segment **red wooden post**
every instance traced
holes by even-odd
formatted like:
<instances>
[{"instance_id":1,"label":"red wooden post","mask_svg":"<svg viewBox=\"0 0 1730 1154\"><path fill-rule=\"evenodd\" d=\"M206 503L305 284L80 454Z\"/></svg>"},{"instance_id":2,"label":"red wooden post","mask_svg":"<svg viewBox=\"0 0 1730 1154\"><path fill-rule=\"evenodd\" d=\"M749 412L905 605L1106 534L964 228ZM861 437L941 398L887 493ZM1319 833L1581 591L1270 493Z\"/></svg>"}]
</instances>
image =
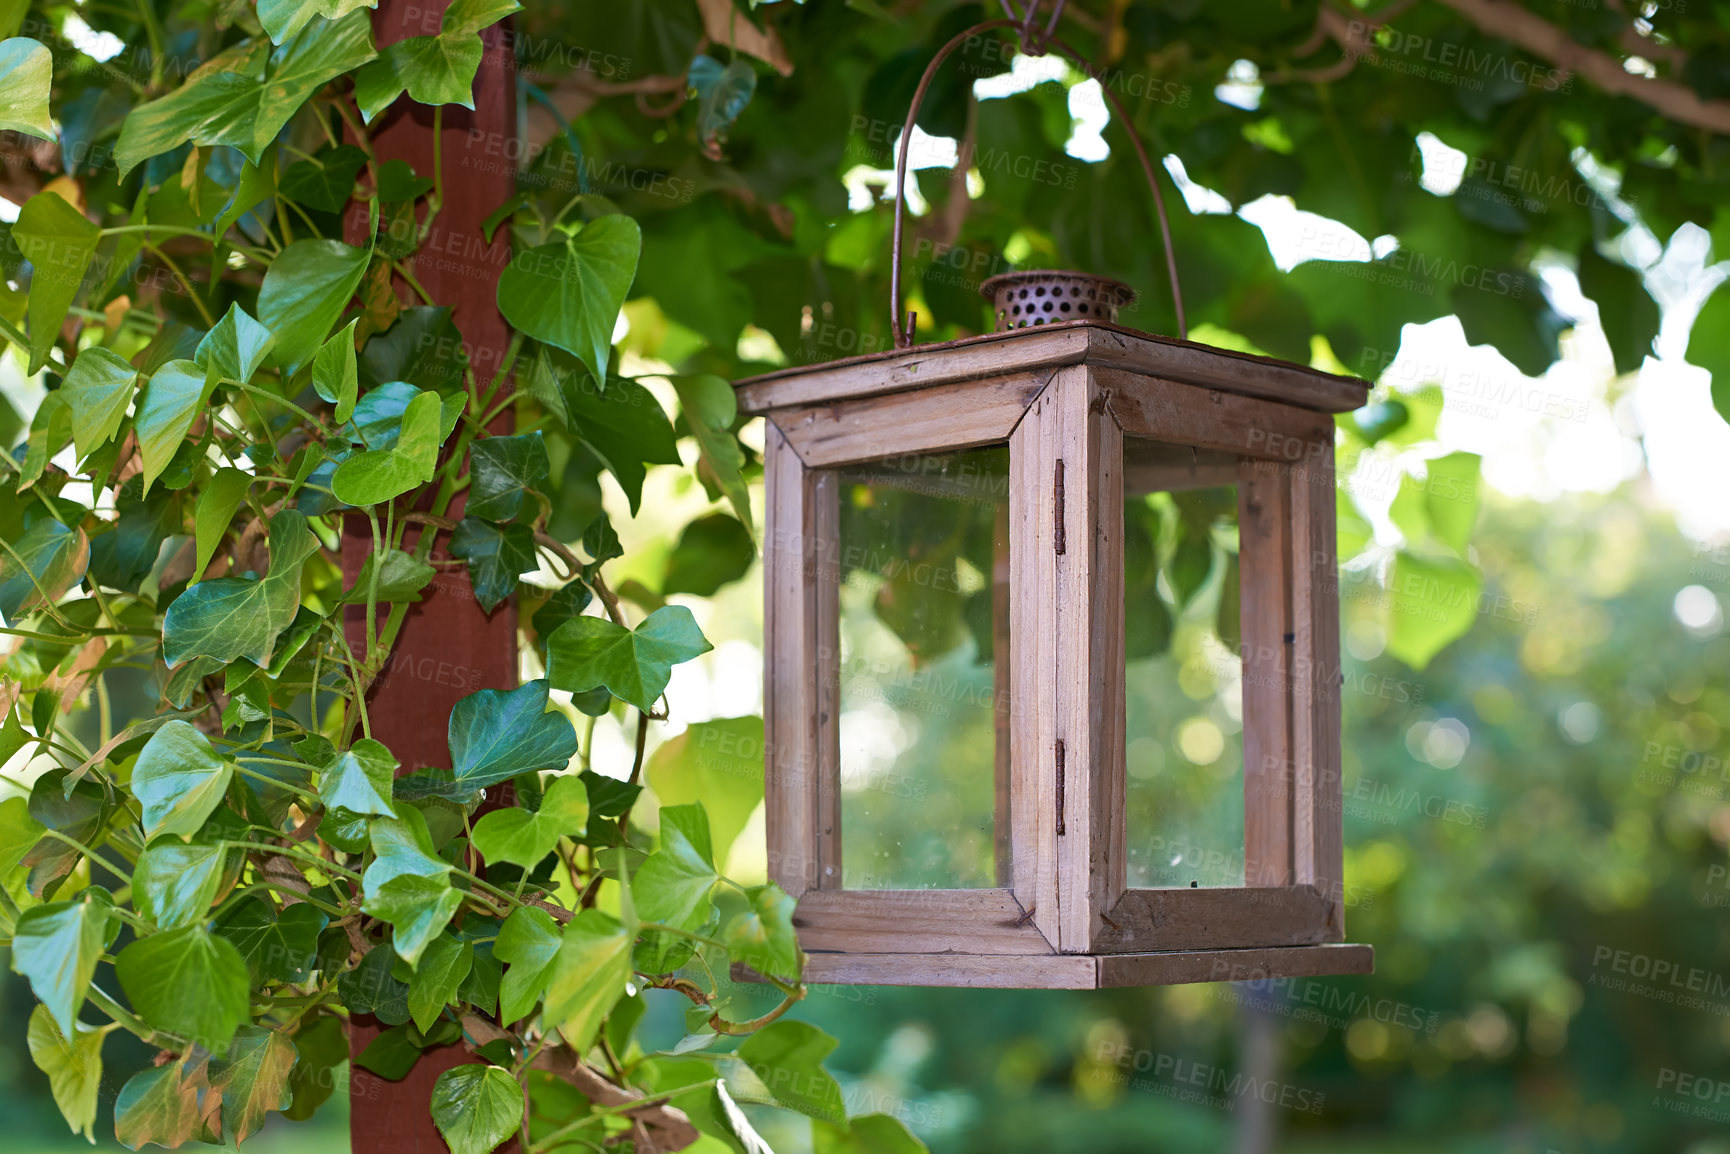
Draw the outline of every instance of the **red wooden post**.
<instances>
[{"instance_id":1,"label":"red wooden post","mask_svg":"<svg viewBox=\"0 0 1730 1154\"><path fill-rule=\"evenodd\" d=\"M430 236L414 261L415 277L437 303L450 305L466 351L483 388L501 364L509 331L496 306L496 285L510 254L508 234L500 230L487 245L481 222L515 191L510 144L516 137L515 61L507 21L482 32L486 48L474 87L474 112L448 104L442 114L443 205ZM514 688L518 679L515 602L508 601L487 616L474 599L465 567L444 567L408 614L389 663L368 697L372 733L402 761L402 774L427 766L448 766L447 725L455 702L479 688ZM429 1117L430 1094L438 1074L471 1059L459 1045L426 1051L415 1068L400 1082L388 1082L356 1067L351 1083L351 1149L369 1154L445 1154L447 1149ZM403 159L421 176L432 176L434 161L433 110L403 97L375 124L370 136L379 160ZM448 0L382 0L373 17L375 40L381 46L412 36L436 34ZM343 569L352 582L373 544L365 522L344 533ZM371 1016L355 1015L349 1031L351 1054L358 1055L382 1028ZM351 610L347 625L358 654L364 635L364 617ZM350 242L365 240L365 214L349 217ZM501 1154L519 1150L515 1138L500 1148ZM460 493L449 514L461 517ZM450 559L440 544L433 559Z\"/></svg>"}]
</instances>

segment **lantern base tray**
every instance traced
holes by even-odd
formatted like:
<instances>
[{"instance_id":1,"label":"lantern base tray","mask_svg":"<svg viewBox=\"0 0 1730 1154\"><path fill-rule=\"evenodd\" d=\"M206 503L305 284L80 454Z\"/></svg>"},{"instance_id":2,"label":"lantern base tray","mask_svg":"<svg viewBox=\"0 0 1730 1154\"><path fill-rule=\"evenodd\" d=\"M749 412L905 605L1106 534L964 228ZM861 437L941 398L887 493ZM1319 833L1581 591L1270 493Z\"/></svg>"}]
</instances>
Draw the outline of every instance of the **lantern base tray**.
<instances>
[{"instance_id":1,"label":"lantern base tray","mask_svg":"<svg viewBox=\"0 0 1730 1154\"><path fill-rule=\"evenodd\" d=\"M1372 973L1374 948L1361 944L1323 944L1306 946L1105 954L921 954L809 953L803 978L807 983L945 987L1092 989ZM733 966L735 980L762 980L745 966Z\"/></svg>"}]
</instances>

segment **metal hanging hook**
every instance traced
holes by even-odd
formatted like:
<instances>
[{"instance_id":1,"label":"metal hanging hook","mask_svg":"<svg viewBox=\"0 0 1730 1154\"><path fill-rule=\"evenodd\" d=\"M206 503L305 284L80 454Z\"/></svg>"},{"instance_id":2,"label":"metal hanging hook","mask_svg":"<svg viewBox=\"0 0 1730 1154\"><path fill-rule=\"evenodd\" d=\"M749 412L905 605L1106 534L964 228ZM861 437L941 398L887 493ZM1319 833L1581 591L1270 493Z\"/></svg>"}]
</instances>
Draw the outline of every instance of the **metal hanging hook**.
<instances>
[{"instance_id":1,"label":"metal hanging hook","mask_svg":"<svg viewBox=\"0 0 1730 1154\"><path fill-rule=\"evenodd\" d=\"M999 0L1006 18L982 22L963 30L942 46L926 67L915 90L902 130L896 163L890 310L892 330L896 348L908 348L912 343L915 321L912 313L903 314L901 290L902 244L904 230L907 159L919 110L938 68L958 47L981 34L1010 27L1017 30L1024 55L1041 56L1054 46L1092 79L1100 81L1099 70L1054 34L1067 0L1056 0L1043 28L1036 23L1041 0L1027 0L1024 12L1016 13L1011 0ZM1187 340L1187 324L1168 215L1154 165L1143 141L1118 96L1101 80L1102 93L1130 139L1151 191L1161 234L1179 338Z\"/></svg>"}]
</instances>

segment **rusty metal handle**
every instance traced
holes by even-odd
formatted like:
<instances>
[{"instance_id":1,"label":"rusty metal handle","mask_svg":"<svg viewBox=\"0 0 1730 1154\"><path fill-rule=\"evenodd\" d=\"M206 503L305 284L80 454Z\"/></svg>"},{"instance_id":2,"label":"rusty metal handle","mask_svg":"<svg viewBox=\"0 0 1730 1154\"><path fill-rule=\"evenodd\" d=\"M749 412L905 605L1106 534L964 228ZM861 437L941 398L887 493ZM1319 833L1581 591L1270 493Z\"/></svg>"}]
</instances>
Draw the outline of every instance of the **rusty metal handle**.
<instances>
[{"instance_id":1,"label":"rusty metal handle","mask_svg":"<svg viewBox=\"0 0 1730 1154\"><path fill-rule=\"evenodd\" d=\"M1016 19L1010 0L999 0L1008 17L987 21L966 28L941 47L926 67L915 90L902 130L896 165L890 297L892 330L896 348L910 348L913 336L913 318L908 314L904 328L901 289L902 245L904 229L907 160L919 109L939 66L963 43L981 34L1003 28L1017 28L1021 33L1024 51L1032 55L1043 55L1047 44L1055 45L1092 79L1099 80L1098 70L1053 33L1065 2L1058 0L1042 33L1033 24L1040 0L1028 0L1025 14ZM1149 154L1119 98L1102 82L1101 91L1129 136L1151 190L1160 227L1179 337L1187 340L1187 324L1169 223L1162 192Z\"/></svg>"}]
</instances>

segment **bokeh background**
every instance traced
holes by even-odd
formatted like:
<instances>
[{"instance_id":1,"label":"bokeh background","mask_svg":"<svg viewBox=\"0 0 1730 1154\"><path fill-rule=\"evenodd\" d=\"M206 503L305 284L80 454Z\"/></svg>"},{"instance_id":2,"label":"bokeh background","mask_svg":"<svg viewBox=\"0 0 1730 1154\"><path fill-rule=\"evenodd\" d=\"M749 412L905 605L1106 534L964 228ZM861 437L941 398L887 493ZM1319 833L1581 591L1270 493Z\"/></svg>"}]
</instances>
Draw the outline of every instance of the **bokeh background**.
<instances>
[{"instance_id":1,"label":"bokeh background","mask_svg":"<svg viewBox=\"0 0 1730 1154\"><path fill-rule=\"evenodd\" d=\"M1543 298L1567 324L1561 359L1536 378L1467 337L1453 316L1406 327L1398 350L1353 362L1407 418L1387 437L1341 421L1344 651L1347 936L1377 948L1374 976L1092 993L843 988L817 990L796 1012L842 1039L830 1064L847 1089L849 1112L892 1112L941 1154L1002 1151L1341 1152L1348 1154L1730 1152L1730 632L1730 429L1712 408L1709 375L1685 363L1688 328L1705 292L1722 277L1703 229L1688 224L1662 234L1630 226L1620 242L1665 313L1657 346L1637 371L1617 373L1601 320L1566 259L1542 267ZM651 469L640 514L632 518L615 486L572 459L558 516L571 536L604 504L627 547L613 584L690 603L716 650L676 671L649 776L661 802L708 801L729 875L748 881L764 874L760 782L762 619L760 570L673 576L682 535L716 508L686 471ZM1400 544L1428 532L1453 534L1465 519L1464 558L1482 575L1463 633L1415 669L1383 580ZM24 1046L28 988L0 971L0 1153L52 1154L86 1147L67 1132ZM1351 230L1273 196L1239 207L1281 268L1385 254ZM1157 759L1173 780L1216 781L1231 773L1232 738L1212 686L1174 705ZM994 99L1047 83L1067 89L1067 154L1078 165L1103 161L1103 107L1078 76L1027 60L987 84ZM646 297L629 305L619 333L628 373L664 371L702 344ZM273 1120L248 1150L346 1150L347 1105L340 1094L305 1127ZM842 155L826 179L863 214L880 208L884 161L867 148ZM1460 189L1465 157L1433 137L1411 145L1422 187L1440 199ZM980 762L927 758L919 779L934 798L962 797ZM0 363L0 394L25 425L41 395L10 358ZM1185 179L1174 224L1233 210L1217 193ZM597 728L596 767L628 765L627 736L607 717ZM746 326L736 359L762 365L788 359L767 331ZM151 1056L119 1034L105 1055L112 1088ZM805 1122L764 1119L765 1134L782 1154L811 1148ZM1259 89L1252 69L1200 99L1243 108ZM681 1032L677 1006L653 1004L645 1042ZM149 710L143 679L116 689L115 711ZM968 743L931 715L919 748ZM922 133L920 168L941 166L945 151ZM861 644L884 644L880 626L860 620ZM1197 337L1243 346L1231 331L1203 327ZM10 765L1 791L30 778L30 766ZM845 245L874 248L882 235L867 228ZM738 1014L768 996L740 988ZM98 1147L114 1146L105 1110ZM919 807L884 806L890 822Z\"/></svg>"}]
</instances>

